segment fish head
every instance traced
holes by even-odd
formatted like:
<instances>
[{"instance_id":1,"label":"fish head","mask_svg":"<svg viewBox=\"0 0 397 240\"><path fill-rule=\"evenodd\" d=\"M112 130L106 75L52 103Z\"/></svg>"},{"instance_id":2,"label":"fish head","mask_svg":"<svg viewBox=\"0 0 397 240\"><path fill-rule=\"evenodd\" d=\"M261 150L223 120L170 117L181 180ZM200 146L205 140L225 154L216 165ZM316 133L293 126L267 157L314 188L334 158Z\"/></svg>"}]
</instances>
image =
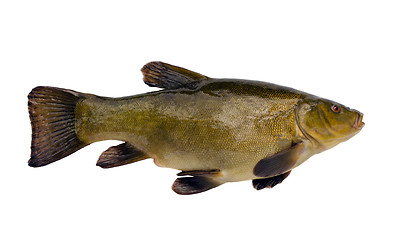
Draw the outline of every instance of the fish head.
<instances>
[{"instance_id":1,"label":"fish head","mask_svg":"<svg viewBox=\"0 0 397 240\"><path fill-rule=\"evenodd\" d=\"M319 151L323 151L349 139L358 133L364 127L363 114L357 110L351 109L341 104L325 99L306 99L301 102L297 111L297 120L300 131L302 132L304 136L317 146Z\"/></svg>"}]
</instances>

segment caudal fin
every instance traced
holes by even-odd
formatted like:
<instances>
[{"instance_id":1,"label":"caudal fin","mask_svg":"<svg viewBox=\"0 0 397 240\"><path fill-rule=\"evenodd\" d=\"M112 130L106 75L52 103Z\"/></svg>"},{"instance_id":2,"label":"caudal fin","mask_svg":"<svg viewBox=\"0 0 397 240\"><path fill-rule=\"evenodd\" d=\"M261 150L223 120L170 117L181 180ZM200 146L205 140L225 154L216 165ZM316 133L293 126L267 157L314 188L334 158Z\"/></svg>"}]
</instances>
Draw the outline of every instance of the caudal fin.
<instances>
[{"instance_id":1,"label":"caudal fin","mask_svg":"<svg viewBox=\"0 0 397 240\"><path fill-rule=\"evenodd\" d=\"M28 106L32 130L31 157L28 164L33 167L38 167L43 166L63 158L88 145L79 140L76 134L75 125L75 108L78 103L84 96L83 94L69 90L51 87L37 87L32 90L28 96Z\"/></svg>"}]
</instances>

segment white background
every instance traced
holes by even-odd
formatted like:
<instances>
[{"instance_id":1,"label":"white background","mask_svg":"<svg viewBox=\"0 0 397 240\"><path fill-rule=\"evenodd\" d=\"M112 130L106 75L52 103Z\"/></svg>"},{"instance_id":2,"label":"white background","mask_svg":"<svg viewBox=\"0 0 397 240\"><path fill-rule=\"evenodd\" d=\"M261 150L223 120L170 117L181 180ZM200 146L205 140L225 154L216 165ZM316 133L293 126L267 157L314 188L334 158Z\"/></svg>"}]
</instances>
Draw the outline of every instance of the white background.
<instances>
[{"instance_id":1,"label":"white background","mask_svg":"<svg viewBox=\"0 0 397 240\"><path fill-rule=\"evenodd\" d=\"M0 239L397 239L396 152L397 9L395 1L337 1L195 1L103 1L0 1L0 18L1 139L0 178ZM184 67L212 77L226 77L262 80L292 87L343 103L364 113L365 128L357 136L333 149L315 156L294 171L283 183L272 189L254 190L249 182L230 183L201 194L189 196L179 196L170 189L178 171L157 167L149 160L107 170L94 166L100 153L118 142L110 141L93 144L66 158L42 168L28 168L31 132L27 108L27 95L32 88L38 85L56 86L106 96L126 96L155 90L143 84L140 68L147 62L159 60Z\"/></svg>"}]
</instances>

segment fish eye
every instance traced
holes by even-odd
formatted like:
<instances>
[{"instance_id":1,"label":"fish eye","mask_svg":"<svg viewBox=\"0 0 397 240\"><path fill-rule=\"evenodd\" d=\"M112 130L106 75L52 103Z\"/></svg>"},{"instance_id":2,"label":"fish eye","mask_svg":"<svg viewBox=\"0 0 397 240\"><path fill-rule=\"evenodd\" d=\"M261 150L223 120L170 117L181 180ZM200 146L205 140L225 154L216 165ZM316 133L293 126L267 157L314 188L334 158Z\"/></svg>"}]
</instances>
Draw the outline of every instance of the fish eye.
<instances>
[{"instance_id":1,"label":"fish eye","mask_svg":"<svg viewBox=\"0 0 397 240\"><path fill-rule=\"evenodd\" d=\"M341 109L340 108L339 106L335 105L331 105L331 110L336 113L339 113Z\"/></svg>"}]
</instances>

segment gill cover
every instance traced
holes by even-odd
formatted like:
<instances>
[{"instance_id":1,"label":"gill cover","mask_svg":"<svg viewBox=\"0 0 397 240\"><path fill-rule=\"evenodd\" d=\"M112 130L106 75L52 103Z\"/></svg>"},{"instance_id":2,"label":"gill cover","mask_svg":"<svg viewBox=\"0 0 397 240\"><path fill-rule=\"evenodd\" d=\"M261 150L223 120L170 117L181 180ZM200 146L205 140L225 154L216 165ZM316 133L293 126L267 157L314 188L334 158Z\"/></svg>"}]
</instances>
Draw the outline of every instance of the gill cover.
<instances>
[{"instance_id":1,"label":"gill cover","mask_svg":"<svg viewBox=\"0 0 397 240\"><path fill-rule=\"evenodd\" d=\"M359 132L364 125L362 118L363 114L355 110L349 108L341 104L324 99L305 99L300 105L297 112L298 126L305 136L313 143L321 146L320 150L325 150L333 147L336 145L349 139Z\"/></svg>"}]
</instances>

